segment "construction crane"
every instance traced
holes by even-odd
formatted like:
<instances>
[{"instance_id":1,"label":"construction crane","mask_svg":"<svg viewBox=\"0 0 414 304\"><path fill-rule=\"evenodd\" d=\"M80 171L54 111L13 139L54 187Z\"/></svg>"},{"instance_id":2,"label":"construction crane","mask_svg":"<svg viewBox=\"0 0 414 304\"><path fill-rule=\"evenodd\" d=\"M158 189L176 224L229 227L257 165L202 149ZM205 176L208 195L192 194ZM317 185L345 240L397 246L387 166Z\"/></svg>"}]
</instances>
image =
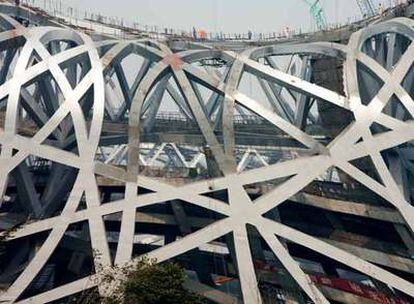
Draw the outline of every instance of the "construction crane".
<instances>
[{"instance_id":1,"label":"construction crane","mask_svg":"<svg viewBox=\"0 0 414 304\"><path fill-rule=\"evenodd\" d=\"M311 14L316 24L318 30L323 30L327 28L327 23L324 11L321 4L321 0L303 0L308 7ZM373 0L356 0L358 6L360 10L362 15L366 18L372 17L376 15L376 11L375 6Z\"/></svg>"},{"instance_id":2,"label":"construction crane","mask_svg":"<svg viewBox=\"0 0 414 304\"><path fill-rule=\"evenodd\" d=\"M374 4L372 0L356 0L362 15L363 16L367 18L368 18L372 17L376 15L376 12Z\"/></svg>"},{"instance_id":3,"label":"construction crane","mask_svg":"<svg viewBox=\"0 0 414 304\"><path fill-rule=\"evenodd\" d=\"M326 29L327 25L327 23L324 11L321 4L320 0L303 0L307 5L312 16L315 21L318 30L322 30Z\"/></svg>"}]
</instances>

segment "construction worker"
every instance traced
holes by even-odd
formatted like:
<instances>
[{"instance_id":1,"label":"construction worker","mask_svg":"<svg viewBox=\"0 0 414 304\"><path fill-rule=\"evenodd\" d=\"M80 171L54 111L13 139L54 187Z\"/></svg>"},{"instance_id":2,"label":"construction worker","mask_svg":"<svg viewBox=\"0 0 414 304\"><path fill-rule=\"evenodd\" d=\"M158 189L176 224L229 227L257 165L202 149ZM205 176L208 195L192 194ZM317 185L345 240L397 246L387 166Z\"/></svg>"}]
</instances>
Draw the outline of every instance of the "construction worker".
<instances>
[{"instance_id":1,"label":"construction worker","mask_svg":"<svg viewBox=\"0 0 414 304\"><path fill-rule=\"evenodd\" d=\"M207 34L205 30L201 29L200 29L198 33L198 35L201 40L205 40L207 36Z\"/></svg>"},{"instance_id":2,"label":"construction worker","mask_svg":"<svg viewBox=\"0 0 414 304\"><path fill-rule=\"evenodd\" d=\"M193 30L193 38L196 39L197 39L197 32L194 26L192 32Z\"/></svg>"},{"instance_id":3,"label":"construction worker","mask_svg":"<svg viewBox=\"0 0 414 304\"><path fill-rule=\"evenodd\" d=\"M384 14L384 8L382 4L383 3L379 3L378 8L378 14L381 16L385 15Z\"/></svg>"},{"instance_id":4,"label":"construction worker","mask_svg":"<svg viewBox=\"0 0 414 304\"><path fill-rule=\"evenodd\" d=\"M284 35L286 38L290 38L291 31L289 27L287 25L284 29Z\"/></svg>"}]
</instances>

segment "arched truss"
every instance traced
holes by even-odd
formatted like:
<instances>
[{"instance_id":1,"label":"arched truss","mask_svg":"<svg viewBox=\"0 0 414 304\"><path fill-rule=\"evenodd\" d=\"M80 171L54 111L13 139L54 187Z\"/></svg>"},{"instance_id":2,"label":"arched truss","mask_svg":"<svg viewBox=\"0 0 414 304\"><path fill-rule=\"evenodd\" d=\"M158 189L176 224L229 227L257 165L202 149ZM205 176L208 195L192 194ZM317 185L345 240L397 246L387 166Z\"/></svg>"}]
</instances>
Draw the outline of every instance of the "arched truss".
<instances>
[{"instance_id":1,"label":"arched truss","mask_svg":"<svg viewBox=\"0 0 414 304\"><path fill-rule=\"evenodd\" d=\"M1 191L6 196L11 173L17 185L24 185L21 195L26 194L29 219L10 237L11 241L48 231L47 236L0 299L7 302L42 303L64 297L92 287L94 274L24 299L21 295L41 271L71 224L86 221L89 225L91 247L100 254L94 258L95 265L121 265L131 260L133 250L136 209L177 199L217 213L223 218L168 244L149 252L148 256L162 262L231 233L234 239L234 249L244 303L260 303L261 299L251 253L246 225L253 225L270 248L306 295L315 303L329 302L289 253L284 241L297 244L344 264L414 298L414 284L346 250L265 216L331 168L337 168L392 205L412 232L414 223L414 212L410 195L410 181L401 177L407 171L413 171L411 142L414 138L414 124L404 116L414 116L411 76L414 57L414 24L411 20L397 19L370 27L354 34L347 45L328 43L270 46L248 50L240 54L213 49L194 44L186 51L174 53L162 43L151 41L93 41L85 35L65 29L46 27L25 28L6 16L2 16L3 31L0 35L2 61L0 95L2 109L5 115L0 137L1 151L0 163ZM176 186L141 174L140 159L141 139L152 132L154 122L164 91L173 96L181 115L197 125L204 144L210 151L217 170L209 178ZM243 172L235 157L239 144L233 116L244 111L252 113L283 132L288 140L294 141L301 147L291 159L274 163L262 162L262 167ZM345 129L330 134L335 137L329 143L311 135L304 125L323 119L302 105L310 98L335 110L341 115L352 113ZM343 61L343 95L315 84L306 75L307 60L322 57ZM29 177L26 159L30 156L53 162L50 178L42 195L38 195ZM102 204L95 174L125 183L125 198ZM121 212L122 218L116 254L112 262L103 220L105 216ZM258 78L261 87L269 98L269 104L265 105L240 91L239 85L245 72ZM127 167L111 165L110 161L98 160L95 155L102 153L102 147L114 145L126 154ZM286 177L283 182L255 200L250 198L243 186ZM133 53L144 58L133 82L128 84L122 60ZM292 75L292 68L287 71L278 68L272 57L298 54L303 66ZM366 157L371 159L380 181L352 165L351 161ZM102 136L107 122L129 124L122 135ZM114 106L109 86L115 73L122 91L122 102ZM374 93L362 83L361 68L382 86ZM225 63L222 71L213 71L196 64L210 58ZM228 203L201 195L208 192L228 190ZM28 116L34 123L32 134L21 134L20 120ZM54 208L58 200L52 195L57 187L66 197L65 205ZM203 102L199 86L211 92L209 99ZM387 132L372 132L373 123L386 127ZM394 95L401 103L397 108L388 104ZM396 170L392 157L396 153L402 165ZM136 194L139 188L149 189L152 193ZM288 94L296 98L294 103L284 100ZM396 152L389 156L380 152L391 150ZM70 189L62 188L63 184L71 185ZM87 203L83 208L78 208L81 202ZM391 47L398 44L406 47Z\"/></svg>"}]
</instances>

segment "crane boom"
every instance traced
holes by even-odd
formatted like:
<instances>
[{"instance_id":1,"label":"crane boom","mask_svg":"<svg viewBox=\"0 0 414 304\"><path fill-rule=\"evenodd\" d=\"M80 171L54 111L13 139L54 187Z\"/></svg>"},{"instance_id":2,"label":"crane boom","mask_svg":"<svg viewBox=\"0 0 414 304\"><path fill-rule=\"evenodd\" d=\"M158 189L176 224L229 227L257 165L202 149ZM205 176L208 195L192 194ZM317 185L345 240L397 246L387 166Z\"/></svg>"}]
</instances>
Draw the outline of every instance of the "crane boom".
<instances>
[{"instance_id":1,"label":"crane boom","mask_svg":"<svg viewBox=\"0 0 414 304\"><path fill-rule=\"evenodd\" d=\"M318 29L319 30L324 30L327 26L327 24L325 14L321 4L320 0L303 0L307 5L312 16L315 22Z\"/></svg>"},{"instance_id":2,"label":"crane boom","mask_svg":"<svg viewBox=\"0 0 414 304\"><path fill-rule=\"evenodd\" d=\"M318 30L323 30L327 28L327 23L324 11L321 4L321 0L302 0L307 5L312 16L317 26ZM356 0L357 3L362 15L367 18L372 17L376 15L376 11L375 6L373 0Z\"/></svg>"}]
</instances>

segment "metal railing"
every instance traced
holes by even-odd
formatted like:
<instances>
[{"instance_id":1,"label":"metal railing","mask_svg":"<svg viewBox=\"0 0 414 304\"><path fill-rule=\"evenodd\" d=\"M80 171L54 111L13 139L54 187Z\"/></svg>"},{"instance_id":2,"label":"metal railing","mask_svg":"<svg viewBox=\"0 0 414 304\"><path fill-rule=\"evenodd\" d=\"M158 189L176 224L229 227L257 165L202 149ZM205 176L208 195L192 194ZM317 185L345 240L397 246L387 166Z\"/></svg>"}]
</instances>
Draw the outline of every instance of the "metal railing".
<instances>
[{"instance_id":1,"label":"metal railing","mask_svg":"<svg viewBox=\"0 0 414 304\"><path fill-rule=\"evenodd\" d=\"M75 26L80 26L80 21L85 26L99 33L99 27L93 28L93 25L99 24L113 29L111 35L122 38L129 34L135 34L149 37L155 39L164 39L174 37L205 41L205 40L214 41L270 41L286 39L308 35L319 31L311 28L307 30L286 28L282 30L264 33L248 31L241 33L209 32L201 29L197 29L193 27L189 29L178 29L165 26L149 25L115 16L108 16L92 11L83 10L66 5L63 0L21 0L21 5L43 12L53 17L63 20ZM345 22L328 24L325 31L334 30L363 20L363 16L354 16L349 18Z\"/></svg>"}]
</instances>

